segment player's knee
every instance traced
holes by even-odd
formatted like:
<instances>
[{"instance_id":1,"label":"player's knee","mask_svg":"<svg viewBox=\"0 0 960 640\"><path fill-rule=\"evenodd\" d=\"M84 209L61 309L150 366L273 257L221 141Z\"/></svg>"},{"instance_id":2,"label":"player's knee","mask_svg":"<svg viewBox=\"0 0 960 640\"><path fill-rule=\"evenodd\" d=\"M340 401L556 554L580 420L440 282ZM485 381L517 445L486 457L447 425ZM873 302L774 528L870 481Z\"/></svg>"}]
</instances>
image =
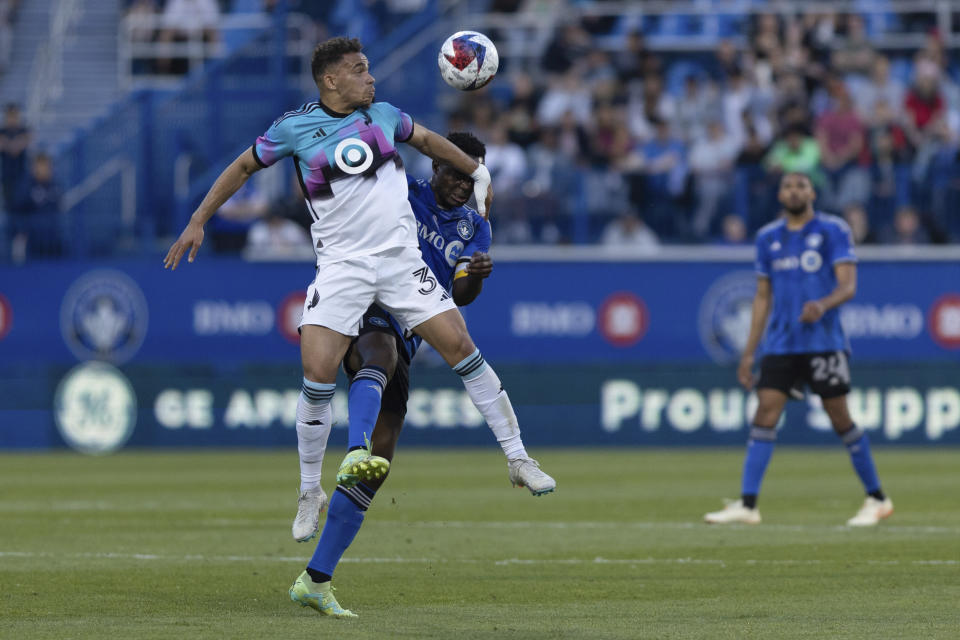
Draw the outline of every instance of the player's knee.
<instances>
[{"instance_id":1,"label":"player's knee","mask_svg":"<svg viewBox=\"0 0 960 640\"><path fill-rule=\"evenodd\" d=\"M362 366L375 366L384 370L387 374L388 378L392 377L397 365L397 349L395 340L390 334L378 333L364 335L359 344L359 349L362 360Z\"/></svg>"},{"instance_id":2,"label":"player's knee","mask_svg":"<svg viewBox=\"0 0 960 640\"><path fill-rule=\"evenodd\" d=\"M780 411L770 408L760 407L757 411L753 422L755 426L774 428L780 416Z\"/></svg>"}]
</instances>

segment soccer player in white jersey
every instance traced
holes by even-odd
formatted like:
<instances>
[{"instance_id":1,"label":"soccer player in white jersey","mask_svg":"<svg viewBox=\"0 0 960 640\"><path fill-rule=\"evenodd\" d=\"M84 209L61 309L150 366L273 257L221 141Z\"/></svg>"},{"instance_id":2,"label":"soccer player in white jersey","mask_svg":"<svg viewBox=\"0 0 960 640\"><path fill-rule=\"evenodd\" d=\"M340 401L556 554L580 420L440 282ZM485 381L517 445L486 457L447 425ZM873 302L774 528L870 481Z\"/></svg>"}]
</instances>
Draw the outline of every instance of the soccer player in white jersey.
<instances>
[{"instance_id":1,"label":"soccer player in white jersey","mask_svg":"<svg viewBox=\"0 0 960 640\"><path fill-rule=\"evenodd\" d=\"M480 213L484 214L490 194L490 176L486 168L443 137L413 122L409 116L386 102L374 102L374 80L359 40L337 37L318 44L313 56L312 71L321 97L279 117L262 137L221 173L164 259L165 268L175 269L185 254L192 263L204 239L203 224L258 170L291 155L313 220L311 232L317 255L315 280L308 286L300 328L303 383L296 418L301 464L301 492L318 487L322 460L332 422L331 404L338 368L367 308L375 302L429 343L461 377L469 396L494 432L508 459L526 457L516 416L498 377L474 345L457 306L421 258L414 215L407 199L407 181L395 143L406 142L425 155L471 177ZM348 443L350 449L338 472L337 482L343 485L384 477L389 467L388 460L370 455L363 433L351 428ZM295 583L298 601L328 615L342 615L328 583L316 584L306 570ZM554 481L533 466L527 484Z\"/></svg>"}]
</instances>

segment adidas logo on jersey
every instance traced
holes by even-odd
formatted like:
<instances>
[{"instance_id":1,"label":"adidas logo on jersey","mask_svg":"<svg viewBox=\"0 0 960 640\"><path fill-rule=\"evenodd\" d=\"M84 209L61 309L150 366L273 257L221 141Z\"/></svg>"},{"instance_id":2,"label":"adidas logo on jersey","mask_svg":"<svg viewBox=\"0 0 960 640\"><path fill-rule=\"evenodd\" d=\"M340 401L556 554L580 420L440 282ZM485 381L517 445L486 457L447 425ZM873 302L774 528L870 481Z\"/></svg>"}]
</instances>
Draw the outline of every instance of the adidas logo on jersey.
<instances>
[{"instance_id":1,"label":"adidas logo on jersey","mask_svg":"<svg viewBox=\"0 0 960 640\"><path fill-rule=\"evenodd\" d=\"M323 129L322 128L318 128L314 135L313 134L312 138L317 138L322 137L326 135Z\"/></svg>"}]
</instances>

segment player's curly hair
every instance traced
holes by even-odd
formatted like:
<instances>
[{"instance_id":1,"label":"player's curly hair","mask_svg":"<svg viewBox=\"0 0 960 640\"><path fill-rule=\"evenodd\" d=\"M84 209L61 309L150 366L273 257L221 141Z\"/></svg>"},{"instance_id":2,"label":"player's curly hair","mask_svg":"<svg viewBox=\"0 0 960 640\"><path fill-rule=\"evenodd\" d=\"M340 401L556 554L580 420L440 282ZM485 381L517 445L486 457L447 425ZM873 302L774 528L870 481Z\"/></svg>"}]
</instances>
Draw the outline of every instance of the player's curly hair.
<instances>
[{"instance_id":1,"label":"player's curly hair","mask_svg":"<svg viewBox=\"0 0 960 640\"><path fill-rule=\"evenodd\" d=\"M360 53L363 47L362 43L357 38L335 37L318 44L314 50L311 62L311 69L314 80L319 84L319 79L329 65L339 62L344 55L351 53Z\"/></svg>"},{"instance_id":2,"label":"player's curly hair","mask_svg":"<svg viewBox=\"0 0 960 640\"><path fill-rule=\"evenodd\" d=\"M483 159L485 156L486 149L484 143L482 142L472 134L467 132L452 132L447 135L447 139L468 155Z\"/></svg>"}]
</instances>

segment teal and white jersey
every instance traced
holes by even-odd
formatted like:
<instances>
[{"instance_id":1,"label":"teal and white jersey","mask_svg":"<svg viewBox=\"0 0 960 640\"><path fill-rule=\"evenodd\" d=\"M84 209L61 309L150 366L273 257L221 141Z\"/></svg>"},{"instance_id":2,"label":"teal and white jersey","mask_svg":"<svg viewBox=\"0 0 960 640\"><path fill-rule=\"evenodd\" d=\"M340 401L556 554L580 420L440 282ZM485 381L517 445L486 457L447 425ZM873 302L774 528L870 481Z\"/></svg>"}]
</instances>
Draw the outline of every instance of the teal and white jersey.
<instances>
[{"instance_id":1,"label":"teal and white jersey","mask_svg":"<svg viewBox=\"0 0 960 640\"><path fill-rule=\"evenodd\" d=\"M413 132L413 121L407 114L385 102L378 102L348 114L335 113L316 100L282 115L255 143L253 150L256 161L263 167L271 166L283 157L292 156L312 219L311 231L318 264L335 262L400 246L418 247L416 220L407 198L407 180L395 143L408 141Z\"/></svg>"}]
</instances>

